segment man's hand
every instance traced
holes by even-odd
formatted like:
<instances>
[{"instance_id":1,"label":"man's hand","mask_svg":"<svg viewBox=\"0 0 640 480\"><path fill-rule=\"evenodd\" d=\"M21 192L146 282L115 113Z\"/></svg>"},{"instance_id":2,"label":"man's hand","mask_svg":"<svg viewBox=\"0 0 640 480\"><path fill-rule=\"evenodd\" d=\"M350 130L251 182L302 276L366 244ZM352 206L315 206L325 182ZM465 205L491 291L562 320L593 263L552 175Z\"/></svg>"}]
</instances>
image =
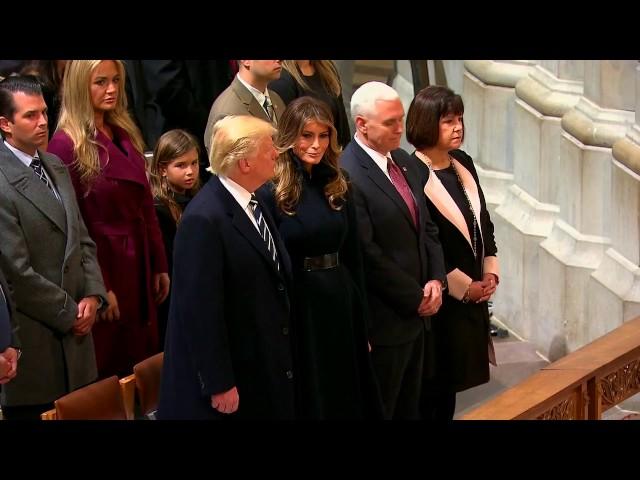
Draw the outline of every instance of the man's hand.
<instances>
[{"instance_id":1,"label":"man's hand","mask_svg":"<svg viewBox=\"0 0 640 480\"><path fill-rule=\"evenodd\" d=\"M17 369L18 353L14 348L8 347L4 352L0 353L0 384L4 384L8 382L15 377L17 373Z\"/></svg>"},{"instance_id":2,"label":"man's hand","mask_svg":"<svg viewBox=\"0 0 640 480\"><path fill-rule=\"evenodd\" d=\"M165 300L169 293L170 281L169 277L167 273L160 273L154 275L153 280L153 286L154 298L157 304L161 304Z\"/></svg>"},{"instance_id":3,"label":"man's hand","mask_svg":"<svg viewBox=\"0 0 640 480\"><path fill-rule=\"evenodd\" d=\"M217 410L221 413L229 414L234 412L238 409L239 403L239 395L236 387L233 388L225 392L218 394L213 394L211 397L211 404L213 408Z\"/></svg>"},{"instance_id":4,"label":"man's hand","mask_svg":"<svg viewBox=\"0 0 640 480\"><path fill-rule=\"evenodd\" d=\"M78 304L78 311L75 323L72 328L73 335L83 336L88 334L91 330L96 318L96 314L98 306L98 298L95 296L90 296L82 299Z\"/></svg>"},{"instance_id":5,"label":"man's hand","mask_svg":"<svg viewBox=\"0 0 640 480\"><path fill-rule=\"evenodd\" d=\"M419 316L427 316L434 315L439 309L442 303L442 283L438 280L431 280L425 284L423 299L418 309Z\"/></svg>"},{"instance_id":6,"label":"man's hand","mask_svg":"<svg viewBox=\"0 0 640 480\"><path fill-rule=\"evenodd\" d=\"M108 307L102 311L99 315L99 320L105 320L111 322L120 318L120 313L116 296L114 292L110 290L107 294Z\"/></svg>"}]
</instances>

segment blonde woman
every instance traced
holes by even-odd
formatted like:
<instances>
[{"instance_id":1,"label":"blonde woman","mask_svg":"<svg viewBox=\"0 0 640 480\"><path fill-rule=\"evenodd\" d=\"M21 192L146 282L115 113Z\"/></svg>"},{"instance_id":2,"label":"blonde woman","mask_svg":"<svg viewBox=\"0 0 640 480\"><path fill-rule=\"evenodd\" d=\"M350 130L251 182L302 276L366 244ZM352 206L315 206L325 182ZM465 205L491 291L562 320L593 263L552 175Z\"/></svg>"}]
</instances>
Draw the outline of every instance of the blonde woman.
<instances>
[{"instance_id":1,"label":"blonde woman","mask_svg":"<svg viewBox=\"0 0 640 480\"><path fill-rule=\"evenodd\" d=\"M283 68L279 79L270 82L269 88L278 93L287 106L294 99L304 96L311 96L325 102L330 108L334 121L334 125L337 132L337 140L340 147L344 148L351 139L351 135L348 120L343 101L341 84L337 69L330 60L284 60L282 64Z\"/></svg>"},{"instance_id":2,"label":"blonde woman","mask_svg":"<svg viewBox=\"0 0 640 480\"><path fill-rule=\"evenodd\" d=\"M125 92L125 70L120 60L74 60L69 63L63 83L63 101L57 130L49 144L48 151L57 154L69 168L79 205L90 235L98 246L98 258L108 294L109 307L101 314L93 329L99 375L102 378L114 375L122 376L131 373L133 365L159 351L157 325L157 305L166 298L169 288L169 276L163 243L145 170L143 142L139 131L128 114Z\"/></svg>"},{"instance_id":3,"label":"blonde woman","mask_svg":"<svg viewBox=\"0 0 640 480\"><path fill-rule=\"evenodd\" d=\"M197 139L185 130L175 129L162 134L157 143L149 167L149 179L154 200L154 205L162 233L169 270L172 271L173 246L178 224L185 208L198 190L200 185L199 174L199 147ZM159 306L158 321L158 326L160 346L164 347L164 341L169 309L169 303L168 299Z\"/></svg>"},{"instance_id":4,"label":"blonde woman","mask_svg":"<svg viewBox=\"0 0 640 480\"><path fill-rule=\"evenodd\" d=\"M363 419L382 418L382 407L368 349L368 325L361 255L353 200L347 179L338 165L339 151L331 114L325 103L307 96L294 100L287 108L280 119L277 146L282 154L277 166L273 189L261 189L260 194L265 194L265 203L270 203L273 215L292 262L294 279L295 314L292 334L297 374L297 413L304 419Z\"/></svg>"}]
</instances>

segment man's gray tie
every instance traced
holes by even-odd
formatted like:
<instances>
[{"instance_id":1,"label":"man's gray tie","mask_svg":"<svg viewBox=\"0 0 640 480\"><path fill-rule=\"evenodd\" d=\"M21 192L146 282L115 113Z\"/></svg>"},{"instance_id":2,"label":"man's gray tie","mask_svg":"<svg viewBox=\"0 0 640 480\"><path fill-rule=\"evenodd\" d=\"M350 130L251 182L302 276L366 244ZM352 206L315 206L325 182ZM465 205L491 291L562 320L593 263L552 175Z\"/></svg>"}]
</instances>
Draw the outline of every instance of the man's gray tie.
<instances>
[{"instance_id":1,"label":"man's gray tie","mask_svg":"<svg viewBox=\"0 0 640 480\"><path fill-rule=\"evenodd\" d=\"M274 117L274 113L273 106L268 96L265 96L265 101L264 99L263 107L269 118L270 122L275 124Z\"/></svg>"}]
</instances>

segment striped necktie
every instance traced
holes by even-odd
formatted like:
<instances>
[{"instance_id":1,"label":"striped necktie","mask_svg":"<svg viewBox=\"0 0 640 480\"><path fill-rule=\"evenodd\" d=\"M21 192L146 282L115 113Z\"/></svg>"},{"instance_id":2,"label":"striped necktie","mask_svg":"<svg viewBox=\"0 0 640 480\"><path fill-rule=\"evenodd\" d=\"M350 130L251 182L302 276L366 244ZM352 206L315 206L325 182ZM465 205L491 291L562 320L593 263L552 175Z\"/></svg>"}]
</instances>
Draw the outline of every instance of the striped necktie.
<instances>
[{"instance_id":1,"label":"striped necktie","mask_svg":"<svg viewBox=\"0 0 640 480\"><path fill-rule=\"evenodd\" d=\"M254 194L251 194L251 199L249 203L256 221L261 236L267 247L267 249L271 257L275 264L278 271L280 270L277 252L273 238L262 214L261 209Z\"/></svg>"},{"instance_id":2,"label":"striped necktie","mask_svg":"<svg viewBox=\"0 0 640 480\"><path fill-rule=\"evenodd\" d=\"M37 157L33 157L32 161L30 166L43 183L47 186L56 199L58 198L53 189L53 187L45 174L42 164L41 160Z\"/></svg>"}]
</instances>

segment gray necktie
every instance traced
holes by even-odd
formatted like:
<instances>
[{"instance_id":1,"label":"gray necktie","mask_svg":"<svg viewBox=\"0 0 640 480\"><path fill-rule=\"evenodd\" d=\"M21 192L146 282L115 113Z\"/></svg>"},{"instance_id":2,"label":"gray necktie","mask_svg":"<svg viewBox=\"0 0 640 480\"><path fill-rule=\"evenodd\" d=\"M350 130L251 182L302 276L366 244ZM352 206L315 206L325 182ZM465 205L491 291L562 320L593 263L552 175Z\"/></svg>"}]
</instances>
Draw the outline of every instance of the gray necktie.
<instances>
[{"instance_id":1,"label":"gray necktie","mask_svg":"<svg viewBox=\"0 0 640 480\"><path fill-rule=\"evenodd\" d=\"M265 101L264 99L263 107L268 116L270 121L274 124L274 113L272 104L268 96L265 96Z\"/></svg>"}]
</instances>

